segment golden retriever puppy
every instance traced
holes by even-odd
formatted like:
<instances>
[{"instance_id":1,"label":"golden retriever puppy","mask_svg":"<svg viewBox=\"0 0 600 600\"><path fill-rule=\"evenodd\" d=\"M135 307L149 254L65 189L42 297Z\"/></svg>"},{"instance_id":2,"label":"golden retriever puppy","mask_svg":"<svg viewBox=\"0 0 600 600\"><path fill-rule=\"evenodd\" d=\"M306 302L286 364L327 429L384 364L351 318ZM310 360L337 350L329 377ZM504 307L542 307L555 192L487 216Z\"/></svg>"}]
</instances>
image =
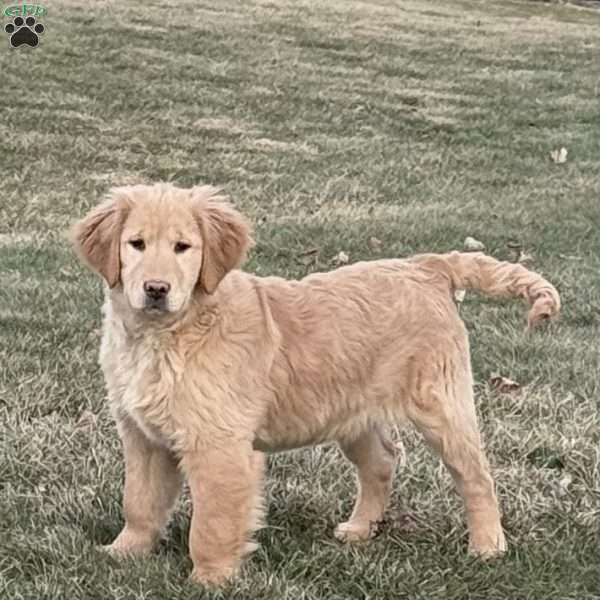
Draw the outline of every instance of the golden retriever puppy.
<instances>
[{"instance_id":1,"label":"golden retriever puppy","mask_svg":"<svg viewBox=\"0 0 600 600\"><path fill-rule=\"evenodd\" d=\"M210 186L182 190L168 184L119 188L74 227L73 240L80 257L107 282L100 361L125 454L124 528L108 549L119 556L150 552L166 524L185 477L189 484L193 506L189 546L193 565L192 579L205 583L218 583L234 574L244 555L252 548L251 535L260 524L264 454L335 440L357 470L358 497L349 521L339 524L334 535L345 542L370 539L390 496L395 459L385 425L409 419L448 466L464 502L472 552L486 557L503 552L505 543L494 486L482 448L473 400L468 337L453 300L454 289L475 288L493 296L519 296L530 302L529 325L558 314L560 299L553 285L518 264L503 263L482 254L421 255L411 259L364 262L293 281L272 277L262 278L237 270L251 242L249 224Z\"/></svg>"}]
</instances>

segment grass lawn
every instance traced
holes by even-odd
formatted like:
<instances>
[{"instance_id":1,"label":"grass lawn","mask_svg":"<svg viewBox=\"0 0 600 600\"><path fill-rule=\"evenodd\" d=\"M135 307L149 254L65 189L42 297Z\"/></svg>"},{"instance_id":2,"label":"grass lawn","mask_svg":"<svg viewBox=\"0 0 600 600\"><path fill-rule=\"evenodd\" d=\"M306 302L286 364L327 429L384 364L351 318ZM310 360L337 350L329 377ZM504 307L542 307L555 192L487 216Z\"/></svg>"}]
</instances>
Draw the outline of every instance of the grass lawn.
<instances>
[{"instance_id":1,"label":"grass lawn","mask_svg":"<svg viewBox=\"0 0 600 600\"><path fill-rule=\"evenodd\" d=\"M600 87L600 11L527 1L304 0L66 1L50 3L40 47L10 49L5 38L0 51L0 599L5 600L221 598L252 599L584 599L600 598ZM525 310L518 302L498 303L468 293L460 309L470 331L479 415L501 502L510 549L503 559L484 564L467 556L463 510L447 473L410 428L398 430L399 463L388 523L379 537L367 546L343 547L332 538L333 527L348 515L354 499L354 475L335 447L328 446L271 457L268 481L268 526L258 534L261 545L236 581L217 593L188 584L189 498L182 499L163 544L152 558L119 564L94 548L113 539L121 527L122 462L119 441L105 404L102 378L98 365L101 283L78 265L63 237L68 224L97 202L112 184L158 180L219 184L257 225L257 245L245 269L295 278L330 267L341 250L354 260L460 249L467 235L482 241L493 256L514 260L516 244L561 291L564 305L562 320L540 332L524 336ZM493 372L520 382L520 392L502 395L488 383ZM564 146L569 152L565 164L554 164L549 153Z\"/></svg>"}]
</instances>

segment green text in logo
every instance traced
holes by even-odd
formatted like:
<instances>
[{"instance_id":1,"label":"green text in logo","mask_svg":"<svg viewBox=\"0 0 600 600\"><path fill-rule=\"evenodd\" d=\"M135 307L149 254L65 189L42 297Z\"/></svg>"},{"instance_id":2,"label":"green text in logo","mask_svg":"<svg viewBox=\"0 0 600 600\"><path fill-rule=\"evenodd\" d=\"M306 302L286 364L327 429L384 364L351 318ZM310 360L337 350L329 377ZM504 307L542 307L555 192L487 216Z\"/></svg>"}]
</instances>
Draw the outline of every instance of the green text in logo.
<instances>
[{"instance_id":1,"label":"green text in logo","mask_svg":"<svg viewBox=\"0 0 600 600\"><path fill-rule=\"evenodd\" d=\"M41 5L27 4L23 4L21 5L17 5L9 6L4 9L4 16L10 17L14 17L21 16L21 17L30 16L38 17L46 15L47 9Z\"/></svg>"}]
</instances>

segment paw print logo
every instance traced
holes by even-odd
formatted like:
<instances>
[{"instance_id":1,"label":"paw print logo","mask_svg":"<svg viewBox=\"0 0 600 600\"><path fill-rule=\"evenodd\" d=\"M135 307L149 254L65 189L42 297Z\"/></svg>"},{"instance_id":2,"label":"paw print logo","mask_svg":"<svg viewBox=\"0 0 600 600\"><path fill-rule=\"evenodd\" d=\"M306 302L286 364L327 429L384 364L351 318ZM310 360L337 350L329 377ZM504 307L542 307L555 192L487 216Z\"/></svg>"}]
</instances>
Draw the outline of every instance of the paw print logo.
<instances>
[{"instance_id":1,"label":"paw print logo","mask_svg":"<svg viewBox=\"0 0 600 600\"><path fill-rule=\"evenodd\" d=\"M12 22L5 25L5 32L10 35L10 45L15 48L23 45L27 45L31 47L36 47L39 42L39 35L44 33L45 27L40 23L36 23L36 19L32 16L29 16L25 19L17 15Z\"/></svg>"}]
</instances>

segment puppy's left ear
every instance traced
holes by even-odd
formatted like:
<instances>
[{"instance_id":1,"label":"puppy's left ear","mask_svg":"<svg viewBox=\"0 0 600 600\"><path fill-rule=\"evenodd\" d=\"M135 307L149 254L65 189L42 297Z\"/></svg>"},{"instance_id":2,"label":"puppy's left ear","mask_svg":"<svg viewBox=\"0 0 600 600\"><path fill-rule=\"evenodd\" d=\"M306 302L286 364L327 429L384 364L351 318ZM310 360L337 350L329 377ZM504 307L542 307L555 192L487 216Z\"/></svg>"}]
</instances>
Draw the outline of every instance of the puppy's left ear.
<instances>
[{"instance_id":1,"label":"puppy's left ear","mask_svg":"<svg viewBox=\"0 0 600 600\"><path fill-rule=\"evenodd\" d=\"M241 214L231 206L225 197L218 194L218 190L209 186L204 186L195 189L196 213L203 240L203 250L202 265L198 283L205 293L212 294L228 272L240 266L253 243L251 226Z\"/></svg>"},{"instance_id":2,"label":"puppy's left ear","mask_svg":"<svg viewBox=\"0 0 600 600\"><path fill-rule=\"evenodd\" d=\"M80 258L93 270L101 275L112 289L120 281L120 236L123 217L117 199L111 198L99 205L73 226L71 230L71 240Z\"/></svg>"}]
</instances>

